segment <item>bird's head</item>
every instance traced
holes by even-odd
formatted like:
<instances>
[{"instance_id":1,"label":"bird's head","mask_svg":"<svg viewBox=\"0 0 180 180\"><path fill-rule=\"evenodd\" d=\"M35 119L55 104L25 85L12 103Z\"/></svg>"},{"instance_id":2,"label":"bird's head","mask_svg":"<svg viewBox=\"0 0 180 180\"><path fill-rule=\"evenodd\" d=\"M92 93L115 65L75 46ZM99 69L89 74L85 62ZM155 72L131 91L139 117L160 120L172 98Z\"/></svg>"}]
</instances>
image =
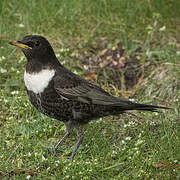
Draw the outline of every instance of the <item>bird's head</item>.
<instances>
[{"instance_id":1,"label":"bird's head","mask_svg":"<svg viewBox=\"0 0 180 180\"><path fill-rule=\"evenodd\" d=\"M19 47L23 52L28 60L32 60L43 61L40 63L46 62L55 58L55 54L50 44L44 37L36 35L27 35L29 36L25 36L22 40L16 41L12 41L8 43L10 44Z\"/></svg>"}]
</instances>

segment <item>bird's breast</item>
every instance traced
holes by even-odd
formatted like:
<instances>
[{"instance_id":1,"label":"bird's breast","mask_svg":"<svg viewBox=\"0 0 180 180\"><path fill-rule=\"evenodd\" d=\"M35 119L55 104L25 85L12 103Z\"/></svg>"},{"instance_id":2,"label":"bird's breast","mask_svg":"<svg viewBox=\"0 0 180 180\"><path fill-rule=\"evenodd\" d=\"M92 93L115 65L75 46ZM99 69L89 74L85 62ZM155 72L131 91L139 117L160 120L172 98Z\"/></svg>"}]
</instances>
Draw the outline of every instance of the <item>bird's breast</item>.
<instances>
[{"instance_id":1,"label":"bird's breast","mask_svg":"<svg viewBox=\"0 0 180 180\"><path fill-rule=\"evenodd\" d=\"M28 90L34 92L35 94L39 94L43 92L46 87L48 87L48 86L50 82L54 76L55 74L55 70L45 69L41 70L40 72L36 73L29 73L25 71L24 74L24 79L25 85L27 89Z\"/></svg>"}]
</instances>

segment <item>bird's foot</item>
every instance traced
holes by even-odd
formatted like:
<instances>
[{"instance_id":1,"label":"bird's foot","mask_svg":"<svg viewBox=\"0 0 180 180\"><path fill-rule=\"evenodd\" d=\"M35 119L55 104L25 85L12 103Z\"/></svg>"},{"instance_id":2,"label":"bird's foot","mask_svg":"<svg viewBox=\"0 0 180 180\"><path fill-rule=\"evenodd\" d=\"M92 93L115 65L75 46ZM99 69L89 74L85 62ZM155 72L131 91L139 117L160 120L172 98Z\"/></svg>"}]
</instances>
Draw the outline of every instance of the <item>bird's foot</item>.
<instances>
[{"instance_id":1,"label":"bird's foot","mask_svg":"<svg viewBox=\"0 0 180 180\"><path fill-rule=\"evenodd\" d=\"M83 140L83 130L81 126L77 126L76 128L77 132L77 139L78 137L77 143L76 143L73 151L69 157L67 158L72 159L73 159L79 147Z\"/></svg>"}]
</instances>

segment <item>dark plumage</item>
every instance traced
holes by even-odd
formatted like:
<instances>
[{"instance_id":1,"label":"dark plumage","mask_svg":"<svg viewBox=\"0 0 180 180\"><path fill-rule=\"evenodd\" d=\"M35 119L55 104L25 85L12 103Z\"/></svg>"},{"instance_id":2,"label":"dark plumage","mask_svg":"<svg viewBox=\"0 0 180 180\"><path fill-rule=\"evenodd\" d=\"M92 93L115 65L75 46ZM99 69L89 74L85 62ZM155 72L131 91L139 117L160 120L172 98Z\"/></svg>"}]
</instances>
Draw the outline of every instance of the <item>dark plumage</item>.
<instances>
[{"instance_id":1,"label":"dark plumage","mask_svg":"<svg viewBox=\"0 0 180 180\"><path fill-rule=\"evenodd\" d=\"M121 98L117 98L111 95L96 85L84 79L73 73L61 65L56 57L54 52L50 44L45 38L41 36L30 35L25 37L20 41L13 41L9 44L20 47L27 59L26 70L24 76L25 83L27 90L28 95L31 102L40 112L48 116L64 122L66 126L67 132L65 135L58 143L55 147L55 150L61 144L62 144L69 135L74 127L76 128L78 140L72 153L71 156L73 158L77 150L83 139L83 134L82 125L87 123L92 120L109 115L117 115L122 113L127 110L137 110L156 111L158 108L167 109L166 107L162 107L144 104L134 103L126 99Z\"/></svg>"}]
</instances>

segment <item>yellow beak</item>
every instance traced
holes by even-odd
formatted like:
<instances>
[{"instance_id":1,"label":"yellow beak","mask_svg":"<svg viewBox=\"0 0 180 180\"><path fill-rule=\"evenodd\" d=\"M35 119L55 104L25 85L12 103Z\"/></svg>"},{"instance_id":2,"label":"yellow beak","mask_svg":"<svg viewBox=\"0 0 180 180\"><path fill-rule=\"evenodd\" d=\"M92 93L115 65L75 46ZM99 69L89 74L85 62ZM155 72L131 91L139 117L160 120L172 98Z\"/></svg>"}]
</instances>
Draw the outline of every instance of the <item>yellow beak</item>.
<instances>
[{"instance_id":1,"label":"yellow beak","mask_svg":"<svg viewBox=\"0 0 180 180\"><path fill-rule=\"evenodd\" d=\"M20 43L16 41L10 41L9 44L12 45L25 49L31 49L33 48L29 46L22 43Z\"/></svg>"}]
</instances>

